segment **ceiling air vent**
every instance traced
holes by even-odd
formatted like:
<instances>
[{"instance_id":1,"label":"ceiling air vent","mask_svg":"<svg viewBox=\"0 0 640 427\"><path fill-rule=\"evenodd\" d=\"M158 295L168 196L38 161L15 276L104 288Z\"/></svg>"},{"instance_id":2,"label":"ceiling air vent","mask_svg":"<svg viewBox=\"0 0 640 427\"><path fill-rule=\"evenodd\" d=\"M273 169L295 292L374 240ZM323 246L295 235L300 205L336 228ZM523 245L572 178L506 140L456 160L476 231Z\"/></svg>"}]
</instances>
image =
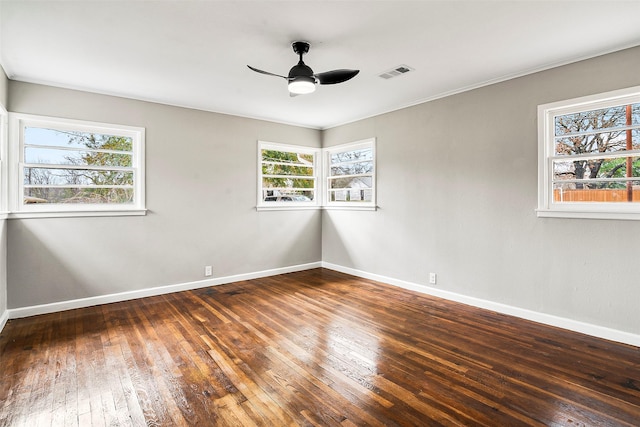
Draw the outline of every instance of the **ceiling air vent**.
<instances>
[{"instance_id":1,"label":"ceiling air vent","mask_svg":"<svg viewBox=\"0 0 640 427\"><path fill-rule=\"evenodd\" d=\"M414 70L414 69L406 65L400 65L379 75L379 77L383 78L384 79L390 79L407 73Z\"/></svg>"}]
</instances>

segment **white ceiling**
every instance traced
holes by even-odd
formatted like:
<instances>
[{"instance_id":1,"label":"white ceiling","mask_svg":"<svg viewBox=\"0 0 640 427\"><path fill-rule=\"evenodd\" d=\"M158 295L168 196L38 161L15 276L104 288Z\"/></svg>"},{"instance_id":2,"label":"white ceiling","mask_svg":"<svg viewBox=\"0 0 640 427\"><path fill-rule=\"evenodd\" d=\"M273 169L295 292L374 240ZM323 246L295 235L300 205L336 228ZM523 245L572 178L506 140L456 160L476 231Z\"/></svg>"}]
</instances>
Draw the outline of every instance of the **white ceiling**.
<instances>
[{"instance_id":1,"label":"white ceiling","mask_svg":"<svg viewBox=\"0 0 640 427\"><path fill-rule=\"evenodd\" d=\"M0 61L10 79L52 85L323 129L479 86L640 44L640 1L453 1L53 1L1 0L0 5ZM311 49L304 60L316 73L341 68L361 69L359 76L339 85L319 86L314 94L289 98L285 80L251 72L246 64L285 76L298 59L289 45L296 40L310 41ZM387 81L377 76L403 63L416 71Z\"/></svg>"}]
</instances>

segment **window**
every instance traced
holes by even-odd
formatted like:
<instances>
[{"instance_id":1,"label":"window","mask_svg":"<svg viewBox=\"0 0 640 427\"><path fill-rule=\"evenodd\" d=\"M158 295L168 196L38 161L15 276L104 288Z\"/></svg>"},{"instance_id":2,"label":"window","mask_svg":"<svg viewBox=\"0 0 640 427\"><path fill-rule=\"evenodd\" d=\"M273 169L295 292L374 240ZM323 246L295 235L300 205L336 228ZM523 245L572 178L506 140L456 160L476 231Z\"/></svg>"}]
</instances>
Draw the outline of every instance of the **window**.
<instances>
[{"instance_id":1,"label":"window","mask_svg":"<svg viewBox=\"0 0 640 427\"><path fill-rule=\"evenodd\" d=\"M17 216L57 216L70 214L87 215L144 214L144 129L132 127L19 114L11 114L11 174L10 181L11 191L10 210Z\"/></svg>"},{"instance_id":2,"label":"window","mask_svg":"<svg viewBox=\"0 0 640 427\"><path fill-rule=\"evenodd\" d=\"M326 187L324 194L324 207L339 207L353 209L375 209L375 139L370 139L354 143L337 146L322 150L304 147L258 141L258 209L269 208L285 209L306 208L317 208L321 206L321 191L320 187L323 183ZM320 157L325 161L321 180Z\"/></svg>"},{"instance_id":3,"label":"window","mask_svg":"<svg viewBox=\"0 0 640 427\"><path fill-rule=\"evenodd\" d=\"M258 145L258 163L259 167L258 180L258 208L306 208L318 206L318 187L317 171L318 149L264 142L260 141Z\"/></svg>"},{"instance_id":4,"label":"window","mask_svg":"<svg viewBox=\"0 0 640 427\"><path fill-rule=\"evenodd\" d=\"M358 142L332 147L325 150L326 206L331 207L348 207L375 208L376 204L375 183L375 153L374 138Z\"/></svg>"},{"instance_id":5,"label":"window","mask_svg":"<svg viewBox=\"0 0 640 427\"><path fill-rule=\"evenodd\" d=\"M590 218L640 219L640 86L629 89L539 106L538 112L540 149L539 160L539 197L538 216Z\"/></svg>"}]
</instances>

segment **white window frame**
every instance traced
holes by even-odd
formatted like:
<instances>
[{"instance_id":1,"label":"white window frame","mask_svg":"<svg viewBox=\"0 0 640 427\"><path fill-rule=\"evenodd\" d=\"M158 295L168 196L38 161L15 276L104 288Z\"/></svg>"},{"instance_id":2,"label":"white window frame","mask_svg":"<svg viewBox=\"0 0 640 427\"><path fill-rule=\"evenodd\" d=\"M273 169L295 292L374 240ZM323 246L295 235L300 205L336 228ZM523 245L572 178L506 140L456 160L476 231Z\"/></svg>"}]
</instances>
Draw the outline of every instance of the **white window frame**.
<instances>
[{"instance_id":1,"label":"white window frame","mask_svg":"<svg viewBox=\"0 0 640 427\"><path fill-rule=\"evenodd\" d=\"M262 141L258 141L257 158L257 210L284 210L307 209L317 209L320 207L322 194L321 190L320 167L320 157L321 150L316 148L294 145ZM313 164L314 198L310 201L264 201L263 194L267 190L263 188L262 157L262 149L313 155L314 160Z\"/></svg>"},{"instance_id":2,"label":"white window frame","mask_svg":"<svg viewBox=\"0 0 640 427\"><path fill-rule=\"evenodd\" d=\"M7 154L8 132L8 113L4 106L0 105L0 220L8 218L8 188Z\"/></svg>"},{"instance_id":3,"label":"white window frame","mask_svg":"<svg viewBox=\"0 0 640 427\"><path fill-rule=\"evenodd\" d=\"M139 127L75 120L17 113L9 113L9 212L9 218L85 216L102 216L145 215L145 149L145 129ZM134 202L129 204L24 204L24 131L25 127L35 127L53 129L64 131L77 131L130 137L133 141L132 162L132 170L134 178Z\"/></svg>"},{"instance_id":4,"label":"white window frame","mask_svg":"<svg viewBox=\"0 0 640 427\"><path fill-rule=\"evenodd\" d=\"M376 138L370 138L363 140L334 146L323 149L324 168L323 173L325 191L324 192L324 205L325 209L337 209L366 210L375 210L377 206L376 204L377 190L376 178L377 174L376 155ZM361 150L369 147L372 151L373 172L370 174L372 178L372 199L370 202L352 201L332 201L330 196L331 188L330 182L332 178L330 175L331 161L331 156L336 153Z\"/></svg>"},{"instance_id":5,"label":"white window frame","mask_svg":"<svg viewBox=\"0 0 640 427\"><path fill-rule=\"evenodd\" d=\"M566 202L558 203L553 200L553 161L561 156L555 156L554 131L554 118L558 116L610 107L618 105L634 104L640 102L640 86L546 104L538 106L538 207L536 211L538 217L640 220L640 203L572 203ZM616 156L628 157L630 155L640 156L640 150L616 152ZM602 153L583 157L603 158Z\"/></svg>"}]
</instances>

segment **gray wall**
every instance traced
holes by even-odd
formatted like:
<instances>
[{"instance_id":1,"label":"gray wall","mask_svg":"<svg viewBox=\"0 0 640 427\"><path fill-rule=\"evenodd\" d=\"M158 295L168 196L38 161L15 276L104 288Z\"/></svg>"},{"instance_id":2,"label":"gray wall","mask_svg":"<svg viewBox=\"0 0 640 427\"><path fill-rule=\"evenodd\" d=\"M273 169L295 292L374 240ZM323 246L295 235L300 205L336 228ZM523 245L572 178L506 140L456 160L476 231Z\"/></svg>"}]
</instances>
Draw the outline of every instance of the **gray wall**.
<instances>
[{"instance_id":1,"label":"gray wall","mask_svg":"<svg viewBox=\"0 0 640 427\"><path fill-rule=\"evenodd\" d=\"M215 278L321 261L321 211L256 211L257 161L257 139L319 147L321 140L320 132L315 130L95 94L11 81L9 85L9 111L146 127L146 196L148 215L139 217L106 217L8 220L7 227L9 309L202 280L205 265L212 265Z\"/></svg>"},{"instance_id":2,"label":"gray wall","mask_svg":"<svg viewBox=\"0 0 640 427\"><path fill-rule=\"evenodd\" d=\"M381 208L374 212L326 211L323 216L322 239L322 261L427 286L429 271L438 273L438 288L469 296L637 334L640 333L638 238L640 234L640 221L546 219L536 218L537 187L537 105L632 86L640 85L640 48L634 48L486 87L328 130L323 133L323 147L377 136L378 203Z\"/></svg>"},{"instance_id":3,"label":"gray wall","mask_svg":"<svg viewBox=\"0 0 640 427\"><path fill-rule=\"evenodd\" d=\"M309 129L18 82L9 82L9 111L145 126L147 133L147 216L8 220L0 236L6 236L9 309L200 280L204 264L212 264L216 277L322 261L420 284L427 284L429 271L438 273L439 289L636 334L640 333L640 287L636 286L640 265L635 258L640 221L540 219L535 216L537 196L537 105L640 84L640 47L497 84L321 132ZM378 211L298 211L256 212L256 139L316 146L330 146L376 136L378 155Z\"/></svg>"}]
</instances>

